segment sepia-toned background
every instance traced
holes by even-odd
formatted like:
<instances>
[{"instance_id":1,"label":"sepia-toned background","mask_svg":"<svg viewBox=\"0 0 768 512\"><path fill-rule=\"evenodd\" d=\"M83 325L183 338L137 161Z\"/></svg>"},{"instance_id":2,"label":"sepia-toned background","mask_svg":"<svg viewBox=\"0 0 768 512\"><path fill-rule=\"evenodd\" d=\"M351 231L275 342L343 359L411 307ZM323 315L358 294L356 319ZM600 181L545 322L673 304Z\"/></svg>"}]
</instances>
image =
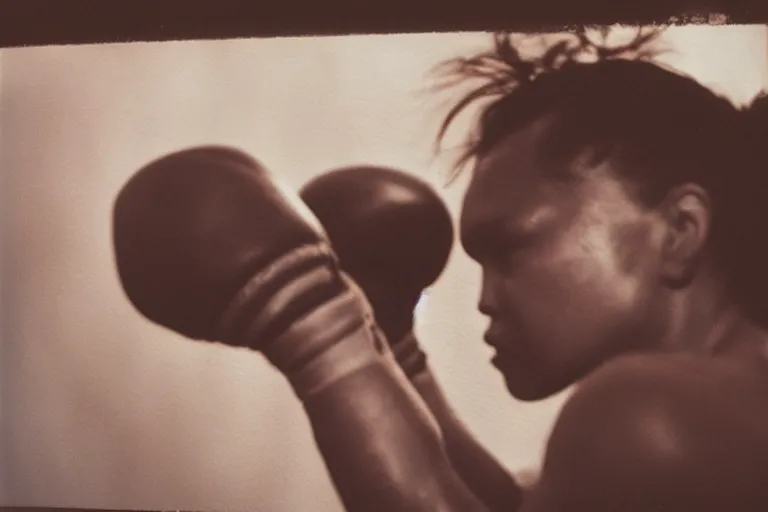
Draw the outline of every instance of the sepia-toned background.
<instances>
[{"instance_id":1,"label":"sepia-toned background","mask_svg":"<svg viewBox=\"0 0 768 512\"><path fill-rule=\"evenodd\" d=\"M191 145L215 143L237 146L251 153L296 188L317 174L338 166L357 163L384 164L413 172L439 187L454 214L458 215L464 179L445 189L449 159L433 157L432 143L445 103L427 92L427 71L442 59L484 48L490 38L484 34L422 34L410 35L264 39L47 47L4 50L0 55L0 100L3 227L1 417L1 504L118 508L335 512L341 509L313 443L309 425L286 381L257 354L188 341L142 319L127 302L118 283L111 249L110 212L117 190L139 166L164 153ZM509 398L480 340L485 321L476 311L479 272L457 244L450 265L421 308L418 330L446 392L472 431L513 471L537 467L551 425L565 394L539 404L521 404ZM768 43L766 27L676 27L665 36L673 51L664 59L742 104L768 83Z\"/></svg>"}]
</instances>

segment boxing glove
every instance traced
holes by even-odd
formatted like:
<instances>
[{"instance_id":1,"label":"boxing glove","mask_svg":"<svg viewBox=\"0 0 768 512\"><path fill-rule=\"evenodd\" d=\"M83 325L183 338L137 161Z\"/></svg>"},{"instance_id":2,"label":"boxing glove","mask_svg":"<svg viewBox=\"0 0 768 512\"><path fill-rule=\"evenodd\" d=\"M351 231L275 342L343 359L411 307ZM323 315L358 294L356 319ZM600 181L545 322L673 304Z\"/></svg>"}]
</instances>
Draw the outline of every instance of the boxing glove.
<instances>
[{"instance_id":1,"label":"boxing glove","mask_svg":"<svg viewBox=\"0 0 768 512\"><path fill-rule=\"evenodd\" d=\"M354 166L329 171L308 182L300 191L300 196L322 224L342 267L359 285L370 301L378 324L384 332L398 363L414 387L427 404L441 429L447 452L456 470L476 496L492 510L514 510L520 505L521 493L514 479L493 456L484 449L453 411L430 368L414 332L414 309L422 293L437 280L446 267L454 241L452 218L443 201L431 186L414 176L395 169L371 166Z\"/></svg>"},{"instance_id":2,"label":"boxing glove","mask_svg":"<svg viewBox=\"0 0 768 512\"><path fill-rule=\"evenodd\" d=\"M340 268L318 222L296 196L279 187L264 167L243 152L225 147L199 147L173 153L156 160L139 170L118 193L113 212L113 239L118 275L128 298L147 319L187 337L260 351L288 380L308 415L318 448L345 507L350 511L480 511L485 509L457 477L446 456L436 426L421 400L410 388L383 341L361 290Z\"/></svg>"},{"instance_id":3,"label":"boxing glove","mask_svg":"<svg viewBox=\"0 0 768 512\"><path fill-rule=\"evenodd\" d=\"M413 311L423 291L435 282L445 267L454 242L452 219L442 200L428 184L400 170L371 166L356 166L343 168L322 174L307 183L300 191L301 198L320 220L344 269L352 276L365 292L372 305L379 325L391 341L399 340L413 328Z\"/></svg>"}]
</instances>

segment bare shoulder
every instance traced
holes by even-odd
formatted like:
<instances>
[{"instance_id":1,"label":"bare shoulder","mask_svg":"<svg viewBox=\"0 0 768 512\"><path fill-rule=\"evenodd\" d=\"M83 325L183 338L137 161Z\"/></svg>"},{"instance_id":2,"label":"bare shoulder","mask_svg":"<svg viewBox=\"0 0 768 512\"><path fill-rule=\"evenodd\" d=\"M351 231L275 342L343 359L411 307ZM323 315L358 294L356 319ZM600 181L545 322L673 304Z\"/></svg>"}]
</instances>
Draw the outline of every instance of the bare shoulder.
<instances>
[{"instance_id":1,"label":"bare shoulder","mask_svg":"<svg viewBox=\"0 0 768 512\"><path fill-rule=\"evenodd\" d=\"M576 413L584 406L599 400L608 400L609 411L620 404L626 406L635 403L637 407L629 407L637 414L661 413L671 421L686 424L695 420L696 429L700 430L707 425L715 425L719 421L734 427L744 426L743 418L750 418L748 424L768 422L768 364L758 365L748 361L713 357L702 355L681 353L666 355L655 354L626 356L614 360L606 364L584 380L573 395L571 409ZM625 398L634 399L630 403Z\"/></svg>"},{"instance_id":2,"label":"bare shoulder","mask_svg":"<svg viewBox=\"0 0 768 512\"><path fill-rule=\"evenodd\" d=\"M734 500L744 500L744 506L753 506L755 499L768 508L768 492L764 486L768 469L768 375L733 361L690 355L639 355L617 359L599 369L582 383L563 408L550 436L540 484L527 510L554 510L567 504L579 504L597 511L610 509L641 510L669 507L702 507L727 506L729 510L748 510Z\"/></svg>"},{"instance_id":3,"label":"bare shoulder","mask_svg":"<svg viewBox=\"0 0 768 512\"><path fill-rule=\"evenodd\" d=\"M741 360L727 359L694 354L681 353L664 355L655 354L626 356L614 359L597 370L581 383L572 396L564 412L579 413L583 407L598 401L611 408L635 404L628 410L644 414L649 413L640 406L650 406L655 410L663 410L681 420L703 409L707 411L708 424L715 420L711 414L716 410L730 413L719 418L725 421L734 421L743 414L755 420L768 420L768 362L762 367Z\"/></svg>"}]
</instances>

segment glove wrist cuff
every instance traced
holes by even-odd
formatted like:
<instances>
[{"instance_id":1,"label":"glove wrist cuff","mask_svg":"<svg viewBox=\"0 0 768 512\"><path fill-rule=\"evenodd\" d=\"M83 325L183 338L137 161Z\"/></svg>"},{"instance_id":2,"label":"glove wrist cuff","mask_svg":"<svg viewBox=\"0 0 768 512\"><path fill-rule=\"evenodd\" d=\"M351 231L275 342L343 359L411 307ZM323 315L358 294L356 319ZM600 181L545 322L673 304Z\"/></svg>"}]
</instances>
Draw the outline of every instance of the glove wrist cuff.
<instances>
[{"instance_id":1,"label":"glove wrist cuff","mask_svg":"<svg viewBox=\"0 0 768 512\"><path fill-rule=\"evenodd\" d=\"M403 337L399 341L392 343L392 351L398 363L408 378L411 379L415 376L427 370L427 357L420 346L413 330L411 330Z\"/></svg>"},{"instance_id":2,"label":"glove wrist cuff","mask_svg":"<svg viewBox=\"0 0 768 512\"><path fill-rule=\"evenodd\" d=\"M253 276L232 301L219 324L217 339L229 345L245 347L260 351L279 370L290 378L292 374L299 372L314 359L365 326L374 333L368 338L372 357L385 351L383 338L374 328L373 315L369 305L355 283L339 270L334 254L326 244L316 244L298 248L277 259L272 265Z\"/></svg>"},{"instance_id":3,"label":"glove wrist cuff","mask_svg":"<svg viewBox=\"0 0 768 512\"><path fill-rule=\"evenodd\" d=\"M335 256L326 244L313 244L297 248L283 255L267 267L254 274L234 297L222 315L216 329L217 339L236 346L247 346L259 350L261 344L266 342L264 335L270 325L281 311L314 288L333 286L335 266ZM258 340L257 346L252 346L248 341Z\"/></svg>"}]
</instances>

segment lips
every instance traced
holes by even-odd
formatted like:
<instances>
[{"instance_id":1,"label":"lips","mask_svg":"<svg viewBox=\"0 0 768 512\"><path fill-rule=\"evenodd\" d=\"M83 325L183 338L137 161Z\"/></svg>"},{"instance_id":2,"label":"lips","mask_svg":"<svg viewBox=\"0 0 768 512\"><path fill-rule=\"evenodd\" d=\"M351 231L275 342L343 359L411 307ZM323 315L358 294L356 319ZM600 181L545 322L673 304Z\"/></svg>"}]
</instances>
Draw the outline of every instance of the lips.
<instances>
[{"instance_id":1,"label":"lips","mask_svg":"<svg viewBox=\"0 0 768 512\"><path fill-rule=\"evenodd\" d=\"M503 343L503 333L498 324L494 324L492 323L486 331L483 338L486 344L496 349L500 349Z\"/></svg>"},{"instance_id":2,"label":"lips","mask_svg":"<svg viewBox=\"0 0 768 512\"><path fill-rule=\"evenodd\" d=\"M486 335L484 338L485 343L494 350L494 352L498 354L499 350L499 346L498 341L494 338Z\"/></svg>"},{"instance_id":3,"label":"lips","mask_svg":"<svg viewBox=\"0 0 768 512\"><path fill-rule=\"evenodd\" d=\"M493 355L490 361L491 364L498 369L500 369L499 365L503 356L502 355L499 350L500 340L497 330L492 327L490 327L485 333L483 337L484 341L487 345L493 349Z\"/></svg>"},{"instance_id":4,"label":"lips","mask_svg":"<svg viewBox=\"0 0 768 512\"><path fill-rule=\"evenodd\" d=\"M511 362L516 361L525 360L527 351L525 345L522 341L519 336L513 336L499 324L492 324L484 334L484 340L487 345L494 349L494 360Z\"/></svg>"},{"instance_id":5,"label":"lips","mask_svg":"<svg viewBox=\"0 0 768 512\"><path fill-rule=\"evenodd\" d=\"M489 329L484 336L484 340L487 345L493 349L493 355L490 363L497 367L498 367L501 362L509 358L510 356L508 348L504 344L503 339L499 332L496 330Z\"/></svg>"}]
</instances>

